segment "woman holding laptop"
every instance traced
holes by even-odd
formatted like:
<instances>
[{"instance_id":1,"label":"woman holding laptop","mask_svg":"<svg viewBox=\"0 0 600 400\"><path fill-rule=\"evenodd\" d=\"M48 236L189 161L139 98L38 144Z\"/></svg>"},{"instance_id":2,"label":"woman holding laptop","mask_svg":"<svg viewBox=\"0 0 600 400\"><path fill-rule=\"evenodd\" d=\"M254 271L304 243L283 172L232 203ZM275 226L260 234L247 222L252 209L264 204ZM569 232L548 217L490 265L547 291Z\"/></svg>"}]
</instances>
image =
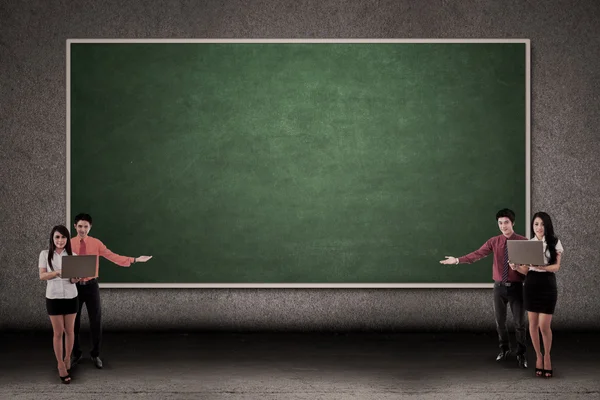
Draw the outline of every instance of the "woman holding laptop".
<instances>
[{"instance_id":1,"label":"woman holding laptop","mask_svg":"<svg viewBox=\"0 0 600 400\"><path fill-rule=\"evenodd\" d=\"M544 265L539 266L511 264L512 268L526 275L524 287L524 305L528 313L530 335L536 354L536 365L535 372L536 376L549 378L553 376L553 372L550 354L552 343L551 323L557 299L557 289L555 273L559 270L563 248L561 243L555 235L551 218L546 212L538 212L533 216L531 229L534 235L530 240L543 242ZM541 331L544 350L545 355L542 355L539 335Z\"/></svg>"},{"instance_id":2,"label":"woman holding laptop","mask_svg":"<svg viewBox=\"0 0 600 400\"><path fill-rule=\"evenodd\" d=\"M62 262L62 256L73 255L71 247L69 230L64 225L59 225L52 228L49 243L49 249L41 251L39 258L39 276L41 280L47 281L46 294L46 306L53 329L53 347L58 365L59 377L63 383L69 384L71 380L70 373L70 358L74 341L74 323L78 308L78 292L75 284L79 279L75 278L65 279L61 278ZM63 334L65 334L65 345L63 350ZM66 358L62 358L64 352Z\"/></svg>"}]
</instances>

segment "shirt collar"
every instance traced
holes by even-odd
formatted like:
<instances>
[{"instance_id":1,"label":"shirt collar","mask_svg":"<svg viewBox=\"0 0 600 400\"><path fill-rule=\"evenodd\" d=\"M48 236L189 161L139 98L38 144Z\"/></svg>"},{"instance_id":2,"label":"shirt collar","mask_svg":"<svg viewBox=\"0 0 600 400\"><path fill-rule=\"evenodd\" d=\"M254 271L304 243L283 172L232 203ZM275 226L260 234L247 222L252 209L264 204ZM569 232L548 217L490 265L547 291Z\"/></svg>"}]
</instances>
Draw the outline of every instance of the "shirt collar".
<instances>
[{"instance_id":1,"label":"shirt collar","mask_svg":"<svg viewBox=\"0 0 600 400\"><path fill-rule=\"evenodd\" d=\"M514 232L510 235L512 236L507 237L503 235L502 236L507 240L511 240L516 236L516 232L512 231Z\"/></svg>"}]
</instances>

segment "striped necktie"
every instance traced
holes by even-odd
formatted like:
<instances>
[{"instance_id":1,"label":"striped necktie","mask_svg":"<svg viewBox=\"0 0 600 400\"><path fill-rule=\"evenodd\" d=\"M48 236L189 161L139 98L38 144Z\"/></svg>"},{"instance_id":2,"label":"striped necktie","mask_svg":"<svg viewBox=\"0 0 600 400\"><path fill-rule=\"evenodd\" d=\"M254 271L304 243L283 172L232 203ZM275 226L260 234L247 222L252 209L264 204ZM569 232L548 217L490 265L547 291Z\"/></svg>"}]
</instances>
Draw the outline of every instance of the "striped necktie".
<instances>
[{"instance_id":1,"label":"striped necktie","mask_svg":"<svg viewBox=\"0 0 600 400\"><path fill-rule=\"evenodd\" d=\"M504 259L502 275L502 282L504 283L508 282L509 266L507 243L508 242L505 242L504 251Z\"/></svg>"}]
</instances>

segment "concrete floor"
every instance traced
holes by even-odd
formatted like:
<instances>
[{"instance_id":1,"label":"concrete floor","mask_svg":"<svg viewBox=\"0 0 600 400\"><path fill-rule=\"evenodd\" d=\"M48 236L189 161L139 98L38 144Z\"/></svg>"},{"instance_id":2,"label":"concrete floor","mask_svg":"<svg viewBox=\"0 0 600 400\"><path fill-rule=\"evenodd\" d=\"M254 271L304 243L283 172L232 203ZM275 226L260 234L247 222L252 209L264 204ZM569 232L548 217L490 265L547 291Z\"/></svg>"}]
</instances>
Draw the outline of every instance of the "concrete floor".
<instances>
[{"instance_id":1,"label":"concrete floor","mask_svg":"<svg viewBox=\"0 0 600 400\"><path fill-rule=\"evenodd\" d=\"M529 353L530 369L517 369L516 358L499 364L494 361L497 351L495 334L431 334L368 334L230 333L198 334L163 333L105 333L102 353L105 369L97 370L87 356L72 372L73 380L69 386L61 384L56 371L50 332L19 333L2 333L0 367L0 399L261 399L508 399L600 399L600 334L556 332L553 353L555 377L551 379L534 378L533 366L535 358Z\"/></svg>"}]
</instances>

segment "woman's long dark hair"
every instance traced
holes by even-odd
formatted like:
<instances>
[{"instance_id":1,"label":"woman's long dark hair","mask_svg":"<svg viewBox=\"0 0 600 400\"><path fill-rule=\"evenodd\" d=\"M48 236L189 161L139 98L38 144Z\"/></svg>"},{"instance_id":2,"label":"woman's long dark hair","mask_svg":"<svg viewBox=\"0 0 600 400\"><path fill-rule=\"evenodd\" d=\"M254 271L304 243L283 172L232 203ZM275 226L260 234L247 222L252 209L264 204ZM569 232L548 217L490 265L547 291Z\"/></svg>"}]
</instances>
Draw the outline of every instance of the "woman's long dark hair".
<instances>
[{"instance_id":1,"label":"woman's long dark hair","mask_svg":"<svg viewBox=\"0 0 600 400\"><path fill-rule=\"evenodd\" d=\"M53 240L55 232L59 233L66 237L66 241L65 250L68 255L72 255L72 251L70 239L70 234L68 229L63 225L58 225L53 227L50 236L48 258L48 264L51 270L54 271L54 269L52 265L52 261L53 255L56 249L56 247Z\"/></svg>"},{"instance_id":2,"label":"woman's long dark hair","mask_svg":"<svg viewBox=\"0 0 600 400\"><path fill-rule=\"evenodd\" d=\"M544 225L544 232L547 248L550 253L549 264L551 265L556 263L557 258L556 245L558 241L555 235L553 226L552 221L550 217L547 213L543 212L538 212L533 215L531 226L531 232L533 233L533 237L535 237L534 222L536 218L540 218Z\"/></svg>"}]
</instances>

